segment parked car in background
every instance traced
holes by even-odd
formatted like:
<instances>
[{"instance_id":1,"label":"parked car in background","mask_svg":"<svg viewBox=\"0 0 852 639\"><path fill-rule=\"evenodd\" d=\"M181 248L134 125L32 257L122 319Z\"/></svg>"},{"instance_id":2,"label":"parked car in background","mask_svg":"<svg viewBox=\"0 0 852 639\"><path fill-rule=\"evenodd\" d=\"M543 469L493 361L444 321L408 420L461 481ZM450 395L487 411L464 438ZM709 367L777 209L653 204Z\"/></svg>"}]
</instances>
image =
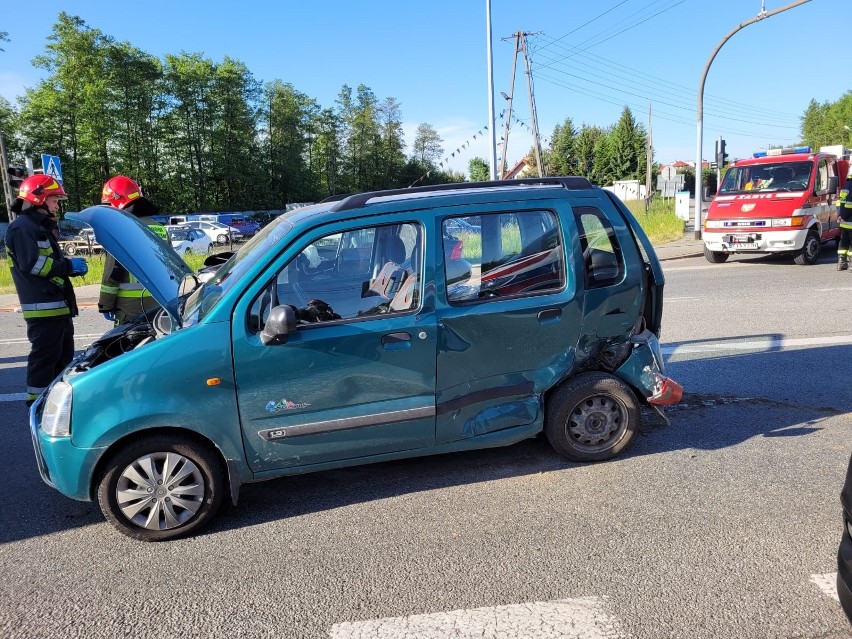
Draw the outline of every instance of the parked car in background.
<instances>
[{"instance_id":1,"label":"parked car in background","mask_svg":"<svg viewBox=\"0 0 852 639\"><path fill-rule=\"evenodd\" d=\"M59 222L60 233L58 242L61 249L65 255L72 256L81 254L90 255L103 252L103 248L97 240L93 229L86 225L72 225L63 220Z\"/></svg>"},{"instance_id":2,"label":"parked car in background","mask_svg":"<svg viewBox=\"0 0 852 639\"><path fill-rule=\"evenodd\" d=\"M242 240L243 236L241 232L235 228L216 222L200 220L181 222L178 226L182 226L199 229L207 235L215 244L222 245L226 245L232 243L236 243Z\"/></svg>"},{"instance_id":3,"label":"parked car in background","mask_svg":"<svg viewBox=\"0 0 852 639\"><path fill-rule=\"evenodd\" d=\"M372 462L509 445L543 433L557 453L573 461L603 461L622 453L639 433L643 405L656 410L679 401L683 388L667 376L659 345L664 283L663 269L642 227L617 197L579 177L482 182L471 188L442 185L358 194L283 214L237 251L203 284L179 256L154 239L138 219L100 205L74 215L94 228L109 251L149 290L161 306L105 334L79 355L30 409L30 427L41 478L64 494L82 501L97 499L106 518L124 534L142 541L166 540L198 531L228 498L235 503L242 483ZM458 217L476 218L482 240L460 243L445 229ZM462 274L464 279L457 288L449 280Z\"/></svg>"},{"instance_id":4,"label":"parked car in background","mask_svg":"<svg viewBox=\"0 0 852 639\"><path fill-rule=\"evenodd\" d=\"M173 226L165 226L166 233L172 246L178 254L182 255L190 253L203 254L209 254L213 248L213 242L201 229L191 228L184 226L175 225Z\"/></svg>"}]
</instances>

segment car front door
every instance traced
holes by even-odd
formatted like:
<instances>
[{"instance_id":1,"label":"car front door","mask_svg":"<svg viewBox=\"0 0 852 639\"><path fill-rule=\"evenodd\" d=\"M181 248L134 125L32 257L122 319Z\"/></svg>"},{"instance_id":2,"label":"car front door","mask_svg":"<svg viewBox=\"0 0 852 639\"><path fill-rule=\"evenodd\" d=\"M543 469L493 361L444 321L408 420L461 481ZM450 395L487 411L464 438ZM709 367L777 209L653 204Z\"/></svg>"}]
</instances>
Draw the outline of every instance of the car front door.
<instances>
[{"instance_id":1,"label":"car front door","mask_svg":"<svg viewBox=\"0 0 852 639\"><path fill-rule=\"evenodd\" d=\"M568 205L563 201L540 201L535 207L517 211L507 206L493 205L454 211L467 224L454 224L451 219L440 220L443 247L437 258L444 262L439 271L439 296L445 303L438 306L439 344L437 371L438 411L435 436L438 444L476 437L512 427L534 426L542 420L540 395L573 366L575 349L582 320L582 299L576 296L576 284L566 249L576 233Z\"/></svg>"},{"instance_id":2,"label":"car front door","mask_svg":"<svg viewBox=\"0 0 852 639\"><path fill-rule=\"evenodd\" d=\"M237 306L233 332L234 367L243 438L249 464L254 472L274 474L282 469L313 465L333 466L337 462L432 446L435 436L435 372L436 330L432 305L423 303L422 258L416 257L402 281L387 296L370 292L370 279L387 260L381 247L388 237L404 235L408 238L406 249L412 249L423 232L421 224L411 223L341 228L311 234L283 254ZM283 344L263 345L259 333L272 307L285 304L293 306L300 321ZM321 258L316 246L324 247Z\"/></svg>"}]
</instances>

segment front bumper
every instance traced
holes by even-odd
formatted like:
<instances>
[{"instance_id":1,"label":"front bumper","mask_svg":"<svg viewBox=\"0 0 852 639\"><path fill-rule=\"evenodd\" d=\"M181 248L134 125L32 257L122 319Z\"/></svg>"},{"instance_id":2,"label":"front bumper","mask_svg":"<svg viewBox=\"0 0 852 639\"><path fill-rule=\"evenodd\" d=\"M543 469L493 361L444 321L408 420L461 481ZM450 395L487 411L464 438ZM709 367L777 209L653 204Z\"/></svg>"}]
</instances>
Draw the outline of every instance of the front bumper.
<instances>
[{"instance_id":1,"label":"front bumper","mask_svg":"<svg viewBox=\"0 0 852 639\"><path fill-rule=\"evenodd\" d=\"M46 398L46 393L38 398L30 408L29 423L39 473L43 481L68 497L81 501L92 501L92 477L95 465L104 449L89 449L79 448L73 445L70 437L50 437L41 430L40 425L41 410Z\"/></svg>"},{"instance_id":2,"label":"front bumper","mask_svg":"<svg viewBox=\"0 0 852 639\"><path fill-rule=\"evenodd\" d=\"M805 228L794 230L782 230L733 231L729 229L705 229L703 233L704 243L707 250L714 252L739 253L775 253L796 251L801 250L804 245L809 229Z\"/></svg>"}]
</instances>

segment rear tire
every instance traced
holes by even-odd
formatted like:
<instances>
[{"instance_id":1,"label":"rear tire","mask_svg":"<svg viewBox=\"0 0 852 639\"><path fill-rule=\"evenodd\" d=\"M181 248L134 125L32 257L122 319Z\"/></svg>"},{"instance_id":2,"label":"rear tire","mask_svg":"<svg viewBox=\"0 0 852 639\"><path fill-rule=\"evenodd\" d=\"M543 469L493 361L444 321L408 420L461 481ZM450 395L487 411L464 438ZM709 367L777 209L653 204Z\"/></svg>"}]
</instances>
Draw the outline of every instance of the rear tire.
<instances>
[{"instance_id":1,"label":"rear tire","mask_svg":"<svg viewBox=\"0 0 852 639\"><path fill-rule=\"evenodd\" d=\"M217 236L217 243L221 245L224 245L228 244L229 239L228 235L222 234Z\"/></svg>"},{"instance_id":2,"label":"rear tire","mask_svg":"<svg viewBox=\"0 0 852 639\"><path fill-rule=\"evenodd\" d=\"M630 387L619 379L609 374L598 372L590 372L581 374L565 383L554 392L547 401L545 419L545 435L557 453L573 461L600 461L612 458L623 451L630 445L639 429L640 413L636 398Z\"/></svg>"},{"instance_id":3,"label":"rear tire","mask_svg":"<svg viewBox=\"0 0 852 639\"><path fill-rule=\"evenodd\" d=\"M821 249L820 239L818 234L814 231L809 231L802 249L794 256L794 263L798 265L812 265L816 263Z\"/></svg>"},{"instance_id":4,"label":"rear tire","mask_svg":"<svg viewBox=\"0 0 852 639\"><path fill-rule=\"evenodd\" d=\"M106 519L125 535L141 541L160 541L172 539L198 531L211 520L222 504L227 487L226 474L221 460L210 448L185 438L172 436L150 436L127 444L110 458L98 482L98 499L100 507Z\"/></svg>"},{"instance_id":5,"label":"rear tire","mask_svg":"<svg viewBox=\"0 0 852 639\"><path fill-rule=\"evenodd\" d=\"M722 252L712 251L708 249L706 244L703 249L706 260L711 263L722 263L728 260L730 254L726 252Z\"/></svg>"}]
</instances>

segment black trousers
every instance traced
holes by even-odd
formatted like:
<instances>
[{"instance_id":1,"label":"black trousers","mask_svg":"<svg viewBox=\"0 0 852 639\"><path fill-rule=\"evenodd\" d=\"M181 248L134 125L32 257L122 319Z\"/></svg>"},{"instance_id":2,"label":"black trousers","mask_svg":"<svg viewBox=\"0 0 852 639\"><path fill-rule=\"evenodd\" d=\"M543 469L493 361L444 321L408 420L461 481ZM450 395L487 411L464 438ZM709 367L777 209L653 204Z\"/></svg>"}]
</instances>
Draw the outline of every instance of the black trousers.
<instances>
[{"instance_id":1,"label":"black trousers","mask_svg":"<svg viewBox=\"0 0 852 639\"><path fill-rule=\"evenodd\" d=\"M838 255L841 256L845 255L847 256L852 255L852 228L840 226L840 234L838 246Z\"/></svg>"},{"instance_id":2,"label":"black trousers","mask_svg":"<svg viewBox=\"0 0 852 639\"><path fill-rule=\"evenodd\" d=\"M46 318L27 321L27 337L32 346L28 357L26 378L27 390L27 405L31 404L65 368L72 361L74 350L74 331L73 320L68 316L57 318Z\"/></svg>"}]
</instances>

